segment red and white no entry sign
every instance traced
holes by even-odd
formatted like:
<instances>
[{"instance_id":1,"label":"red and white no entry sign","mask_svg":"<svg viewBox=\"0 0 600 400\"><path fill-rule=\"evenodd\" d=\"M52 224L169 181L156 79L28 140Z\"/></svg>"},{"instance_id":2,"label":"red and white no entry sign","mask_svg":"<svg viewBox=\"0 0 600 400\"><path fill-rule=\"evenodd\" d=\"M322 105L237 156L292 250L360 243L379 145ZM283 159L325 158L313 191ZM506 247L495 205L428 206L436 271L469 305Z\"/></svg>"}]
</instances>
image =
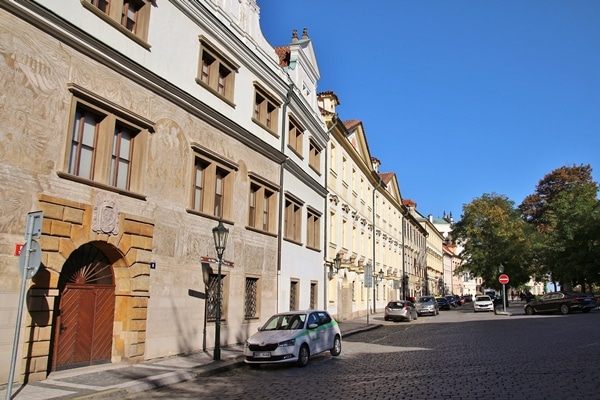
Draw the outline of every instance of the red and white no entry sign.
<instances>
[{"instance_id":1,"label":"red and white no entry sign","mask_svg":"<svg viewBox=\"0 0 600 400\"><path fill-rule=\"evenodd\" d=\"M501 274L499 277L499 282L504 285L509 283L509 276L506 274Z\"/></svg>"}]
</instances>

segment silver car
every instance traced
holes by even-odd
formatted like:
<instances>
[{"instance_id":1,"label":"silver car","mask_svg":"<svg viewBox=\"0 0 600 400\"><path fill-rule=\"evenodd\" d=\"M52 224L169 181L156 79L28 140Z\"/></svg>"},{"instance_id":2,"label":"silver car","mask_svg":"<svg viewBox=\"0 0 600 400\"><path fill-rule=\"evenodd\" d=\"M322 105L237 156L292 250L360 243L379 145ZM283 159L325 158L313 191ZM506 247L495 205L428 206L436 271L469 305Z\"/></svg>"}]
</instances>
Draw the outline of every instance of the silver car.
<instances>
[{"instance_id":1,"label":"silver car","mask_svg":"<svg viewBox=\"0 0 600 400\"><path fill-rule=\"evenodd\" d=\"M424 315L439 315L439 307L435 296L422 296L417 300L416 305L416 311L419 316Z\"/></svg>"},{"instance_id":2,"label":"silver car","mask_svg":"<svg viewBox=\"0 0 600 400\"><path fill-rule=\"evenodd\" d=\"M391 301L386 305L384 315L384 320L386 321L390 320L397 321L412 321L413 319L417 319L418 315L415 307L413 303L409 301L401 300L397 300L395 301Z\"/></svg>"}]
</instances>

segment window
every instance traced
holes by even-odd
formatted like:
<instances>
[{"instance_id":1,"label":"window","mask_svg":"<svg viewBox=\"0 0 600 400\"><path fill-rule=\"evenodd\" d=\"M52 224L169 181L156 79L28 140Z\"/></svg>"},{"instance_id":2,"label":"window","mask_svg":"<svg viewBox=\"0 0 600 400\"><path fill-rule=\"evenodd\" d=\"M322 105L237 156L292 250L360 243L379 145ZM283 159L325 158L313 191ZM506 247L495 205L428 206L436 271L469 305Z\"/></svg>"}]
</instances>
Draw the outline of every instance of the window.
<instances>
[{"instance_id":1,"label":"window","mask_svg":"<svg viewBox=\"0 0 600 400\"><path fill-rule=\"evenodd\" d=\"M254 104L252 120L274 134L277 134L278 115L280 102L276 101L274 97L269 95L268 92L255 82Z\"/></svg>"},{"instance_id":2,"label":"window","mask_svg":"<svg viewBox=\"0 0 600 400\"><path fill-rule=\"evenodd\" d=\"M296 280L292 280L290 283L290 311L298 310L298 301L299 291L298 286L299 288L299 282Z\"/></svg>"},{"instance_id":3,"label":"window","mask_svg":"<svg viewBox=\"0 0 600 400\"><path fill-rule=\"evenodd\" d=\"M153 123L139 116L122 109L107 107L108 102L72 86L68 88L74 93L72 109L68 155L64 167L66 174L59 173L61 177L79 180L86 180L90 184L114 191L137 192L142 191L142 183L147 136Z\"/></svg>"},{"instance_id":4,"label":"window","mask_svg":"<svg viewBox=\"0 0 600 400\"><path fill-rule=\"evenodd\" d=\"M313 249L320 249L320 213L310 208L307 208L307 233L306 246Z\"/></svg>"},{"instance_id":5,"label":"window","mask_svg":"<svg viewBox=\"0 0 600 400\"><path fill-rule=\"evenodd\" d=\"M217 293L220 288L221 305L220 310L220 319L221 321L225 320L225 306L226 302L224 300L224 287L225 275L221 274L221 286L219 283L218 274L210 274L209 279L206 296L206 315L207 321L215 322L217 318Z\"/></svg>"},{"instance_id":6,"label":"window","mask_svg":"<svg viewBox=\"0 0 600 400\"><path fill-rule=\"evenodd\" d=\"M150 14L152 2L148 0L80 0L83 6L119 30L144 47L149 49L151 47L147 43Z\"/></svg>"},{"instance_id":7,"label":"window","mask_svg":"<svg viewBox=\"0 0 600 400\"><path fill-rule=\"evenodd\" d=\"M290 118L288 125L288 145L295 153L301 157L303 156L302 148L303 142L304 130L300 126L294 119Z\"/></svg>"},{"instance_id":8,"label":"window","mask_svg":"<svg viewBox=\"0 0 600 400\"><path fill-rule=\"evenodd\" d=\"M310 302L309 309L315 309L317 308L318 294L317 287L317 283L315 282L311 282L310 289Z\"/></svg>"},{"instance_id":9,"label":"window","mask_svg":"<svg viewBox=\"0 0 600 400\"><path fill-rule=\"evenodd\" d=\"M285 199L284 232L284 237L289 240L301 243L301 217L302 207L300 203L296 200L289 196Z\"/></svg>"},{"instance_id":10,"label":"window","mask_svg":"<svg viewBox=\"0 0 600 400\"><path fill-rule=\"evenodd\" d=\"M261 231L274 233L276 229L276 223L275 219L276 211L276 190L274 185L251 173L251 178L249 198L248 219L248 226Z\"/></svg>"},{"instance_id":11,"label":"window","mask_svg":"<svg viewBox=\"0 0 600 400\"><path fill-rule=\"evenodd\" d=\"M311 140L309 143L309 166L316 172L320 174L321 172L321 152L322 150Z\"/></svg>"},{"instance_id":12,"label":"window","mask_svg":"<svg viewBox=\"0 0 600 400\"><path fill-rule=\"evenodd\" d=\"M259 300L258 291L258 278L247 277L246 280L245 292L244 315L245 319L254 319L259 317L258 312L258 298Z\"/></svg>"},{"instance_id":13,"label":"window","mask_svg":"<svg viewBox=\"0 0 600 400\"><path fill-rule=\"evenodd\" d=\"M239 67L235 64L231 60L209 43L205 37L200 36L200 53L198 70L196 82L213 93L233 107L234 91L235 73Z\"/></svg>"},{"instance_id":14,"label":"window","mask_svg":"<svg viewBox=\"0 0 600 400\"><path fill-rule=\"evenodd\" d=\"M220 218L229 219L232 213L233 187L234 181L234 171L237 170L237 165L216 155L209 150L203 148L196 144L191 145L195 151L193 178L192 187L191 211Z\"/></svg>"}]
</instances>

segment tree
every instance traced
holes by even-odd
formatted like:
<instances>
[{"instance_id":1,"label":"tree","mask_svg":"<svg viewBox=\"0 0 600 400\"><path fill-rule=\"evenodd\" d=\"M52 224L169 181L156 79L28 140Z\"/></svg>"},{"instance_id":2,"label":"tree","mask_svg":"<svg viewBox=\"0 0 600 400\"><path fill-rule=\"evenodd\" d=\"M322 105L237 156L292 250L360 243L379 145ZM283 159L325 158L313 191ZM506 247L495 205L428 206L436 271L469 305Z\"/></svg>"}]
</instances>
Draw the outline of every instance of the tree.
<instances>
[{"instance_id":1,"label":"tree","mask_svg":"<svg viewBox=\"0 0 600 400\"><path fill-rule=\"evenodd\" d=\"M515 204L505 196L496 194L485 194L463 207L463 214L452 231L453 240L464 248L460 255L463 260L458 272L468 272L483 279L485 286L493 288L501 288L498 279L500 263L505 267L505 271L510 277L511 286L517 286L527 283L531 277L536 232L521 217L519 210L515 208Z\"/></svg>"},{"instance_id":2,"label":"tree","mask_svg":"<svg viewBox=\"0 0 600 400\"><path fill-rule=\"evenodd\" d=\"M536 228L541 235L541 244L537 249L537 257L542 271L551 274L552 280L560 282L562 287L566 289L581 284L585 289L585 285L598 284L600 280L599 230L598 226L600 214L597 196L599 186L592 179L592 168L588 165L557 168L538 182L535 193L526 197L519 207L523 219Z\"/></svg>"}]
</instances>

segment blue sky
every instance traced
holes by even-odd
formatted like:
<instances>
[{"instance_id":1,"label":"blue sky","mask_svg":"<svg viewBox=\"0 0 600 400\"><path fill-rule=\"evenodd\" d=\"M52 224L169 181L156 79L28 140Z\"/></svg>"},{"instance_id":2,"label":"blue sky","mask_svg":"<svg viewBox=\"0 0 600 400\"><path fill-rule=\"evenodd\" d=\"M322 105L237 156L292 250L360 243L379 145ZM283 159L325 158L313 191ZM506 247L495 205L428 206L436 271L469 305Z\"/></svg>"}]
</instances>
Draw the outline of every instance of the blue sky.
<instances>
[{"instance_id":1,"label":"blue sky","mask_svg":"<svg viewBox=\"0 0 600 400\"><path fill-rule=\"evenodd\" d=\"M360 119L364 124L371 155L381 160L380 172L396 172L403 198L416 201L419 213L439 217L451 211L458 221L464 205L486 193L503 194L519 205L545 175L562 166L591 164L595 181L600 181L600 0L504 0L500 1L458 0L335 0L305 1L259 0L262 31L272 46L289 45L293 29L307 28L314 47L321 75L317 92L332 90L342 102L337 111L341 120Z\"/></svg>"}]
</instances>

